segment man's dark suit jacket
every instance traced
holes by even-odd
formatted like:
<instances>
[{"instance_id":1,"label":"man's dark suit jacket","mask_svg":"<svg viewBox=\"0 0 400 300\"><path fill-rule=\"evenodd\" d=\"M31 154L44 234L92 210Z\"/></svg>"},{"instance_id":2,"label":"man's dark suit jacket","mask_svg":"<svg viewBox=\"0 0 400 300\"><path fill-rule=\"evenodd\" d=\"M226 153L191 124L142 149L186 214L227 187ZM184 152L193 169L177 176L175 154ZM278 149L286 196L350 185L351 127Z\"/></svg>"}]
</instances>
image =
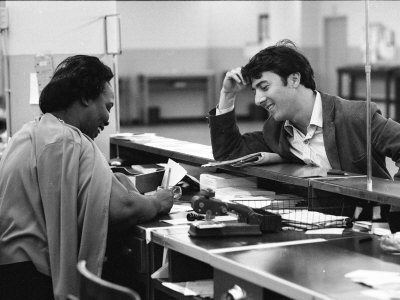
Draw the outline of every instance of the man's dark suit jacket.
<instances>
[{"instance_id":1,"label":"man's dark suit jacket","mask_svg":"<svg viewBox=\"0 0 400 300\"><path fill-rule=\"evenodd\" d=\"M366 102L345 100L338 97L321 93L323 120L323 136L326 153L332 168L354 173L367 174L366 147L367 140L366 123ZM287 138L287 133L284 127L284 122L278 122L269 117L264 123L263 130L241 134L236 122L235 111L216 116L214 108L210 113L209 118L213 155L216 160L227 160L237 158L254 152L274 152L279 154L284 158L293 162L302 163L302 161L290 152L290 145ZM371 112L372 176L384 178L391 178L385 163L385 156L391 157L400 167L400 124L390 119L386 119L382 116L375 103L371 103ZM394 177L400 179L400 171Z\"/></svg>"}]
</instances>

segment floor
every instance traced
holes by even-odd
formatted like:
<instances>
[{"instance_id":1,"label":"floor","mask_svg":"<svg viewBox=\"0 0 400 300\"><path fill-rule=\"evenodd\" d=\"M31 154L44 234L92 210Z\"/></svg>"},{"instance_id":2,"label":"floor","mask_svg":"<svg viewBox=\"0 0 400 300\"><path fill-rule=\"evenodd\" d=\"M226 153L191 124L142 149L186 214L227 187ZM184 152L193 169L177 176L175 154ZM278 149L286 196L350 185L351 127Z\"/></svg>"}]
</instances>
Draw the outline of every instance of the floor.
<instances>
[{"instance_id":1,"label":"floor","mask_svg":"<svg viewBox=\"0 0 400 300\"><path fill-rule=\"evenodd\" d=\"M208 124L206 120L203 122L199 121L193 122L180 122L176 123L172 122L163 123L147 126L138 125L130 126L121 126L121 132L148 133L155 133L160 136L193 142L208 145L210 145L210 137ZM240 131L243 133L262 129L263 121L240 121L238 124ZM391 159L387 158L386 163L390 174L393 176L398 170L394 163Z\"/></svg>"}]
</instances>

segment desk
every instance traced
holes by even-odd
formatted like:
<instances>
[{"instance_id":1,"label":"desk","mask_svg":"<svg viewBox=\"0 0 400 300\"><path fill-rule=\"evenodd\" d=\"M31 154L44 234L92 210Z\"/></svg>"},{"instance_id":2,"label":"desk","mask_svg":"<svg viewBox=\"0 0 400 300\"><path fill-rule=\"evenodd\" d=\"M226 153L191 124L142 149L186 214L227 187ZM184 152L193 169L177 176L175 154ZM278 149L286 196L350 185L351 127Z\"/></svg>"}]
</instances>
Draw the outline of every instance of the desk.
<instances>
[{"instance_id":1,"label":"desk","mask_svg":"<svg viewBox=\"0 0 400 300\"><path fill-rule=\"evenodd\" d=\"M197 260L198 266L191 261L192 266L206 270L203 274L198 274L198 278L214 278L214 299L221 299L227 290L237 283L246 291L249 299L313 299L370 299L361 293L369 288L356 284L343 276L347 273L359 269L363 269L400 272L399 259L395 256L382 252L379 248L379 240L375 236L369 243L358 243L364 236L360 233L349 232L342 235L307 235L301 232L285 232L264 234L261 238L251 237L214 239L210 238L193 239L188 237L186 229L156 229L152 234L152 241L156 246L168 248L171 254L169 258L170 270L170 280L177 282L181 280L187 270L179 270L178 266L185 266L185 258ZM152 284L153 288L151 299L160 299L165 295L173 294L160 284L163 280L153 280ZM235 250L238 246L243 249Z\"/></svg>"},{"instance_id":2,"label":"desk","mask_svg":"<svg viewBox=\"0 0 400 300\"><path fill-rule=\"evenodd\" d=\"M371 289L355 283L344 277L345 274L359 269L365 269L379 271L390 271L399 272L400 267L398 263L380 260L379 255L364 255L357 238L329 240L322 242L253 250L245 250L233 252L228 252L213 256L210 263L220 270L229 270L229 273L234 274L244 280L251 278L251 282L257 286L275 291L282 295L295 299L372 299L362 293ZM368 248L375 248L379 254L379 242L364 247ZM215 279L217 280L223 279L223 273Z\"/></svg>"},{"instance_id":3,"label":"desk","mask_svg":"<svg viewBox=\"0 0 400 300\"><path fill-rule=\"evenodd\" d=\"M203 112L206 116L212 105L214 105L213 101L214 97L214 89L215 73L208 71L203 72L187 73L151 73L139 75L139 80L142 99L141 100L141 107L142 123L146 126L149 122L149 96L152 91L161 91L184 90L200 90L204 91L204 97Z\"/></svg>"},{"instance_id":4,"label":"desk","mask_svg":"<svg viewBox=\"0 0 400 300\"><path fill-rule=\"evenodd\" d=\"M400 271L400 261L398 257L381 252L377 238L362 245L358 243L361 233L347 232L341 235L307 235L303 232L295 231L284 231L277 233L266 233L261 236L214 238L191 238L188 234L188 226L175 227L158 220L134 227L129 238L132 250L127 252L140 255L131 265L126 264L122 267L135 269L134 282L141 285L143 299L199 299L195 297L184 297L162 286L162 280L151 280L150 275L161 266L161 260L164 247L168 249L170 261L171 279L175 281L184 281L190 279L213 278L215 299L219 299L235 283L240 285L253 295L250 299L360 299L369 299L360 293L368 289L343 277L345 273L361 268L386 271L393 270ZM370 201L388 204L397 204L400 199L399 185L389 180L373 178L373 191L368 191L365 177L328 178L325 169L294 164L278 164L264 166L236 168L225 166L220 168L221 171L237 174L257 176L259 186L282 193L291 193L305 197L310 201L317 197L335 197L346 203L354 201ZM203 171L200 165L212 160L211 147L187 142L181 142L156 136L148 139L137 138L133 137L129 138L110 138L110 148L111 158L114 154L118 145L120 157L126 160L127 164L165 162L170 158L191 169L190 174L196 177ZM169 215L162 218L171 218L182 217L177 215ZM204 272L193 272L204 268ZM199 151L192 151L193 147Z\"/></svg>"},{"instance_id":5,"label":"desk","mask_svg":"<svg viewBox=\"0 0 400 300\"><path fill-rule=\"evenodd\" d=\"M391 104L395 104L395 120L400 121L400 115L397 102L400 101L400 94L396 92L394 98L391 97L392 83L393 83L394 75L399 73L400 66L373 65L371 69L371 82L375 79L383 79L385 87L384 97L377 98L371 99L371 101L384 103L386 108L386 117L390 118L390 108ZM354 65L350 66L341 67L337 69L338 79L338 96L351 100L366 100L366 93L361 97L356 95L356 81L360 79L365 80L366 73L365 72L365 66L361 65ZM349 75L349 94L344 96L343 89L343 78L345 75Z\"/></svg>"}]
</instances>

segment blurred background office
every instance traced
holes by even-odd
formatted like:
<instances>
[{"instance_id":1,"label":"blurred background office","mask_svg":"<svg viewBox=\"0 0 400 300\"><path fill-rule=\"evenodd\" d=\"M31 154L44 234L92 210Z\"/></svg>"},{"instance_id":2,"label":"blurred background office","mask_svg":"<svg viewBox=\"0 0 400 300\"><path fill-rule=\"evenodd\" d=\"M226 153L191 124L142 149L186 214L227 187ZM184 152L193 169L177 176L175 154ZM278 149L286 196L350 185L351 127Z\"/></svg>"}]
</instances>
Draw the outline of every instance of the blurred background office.
<instances>
[{"instance_id":1,"label":"blurred background office","mask_svg":"<svg viewBox=\"0 0 400 300\"><path fill-rule=\"evenodd\" d=\"M75 54L87 54L99 56L117 72L118 78L120 128L116 123L119 119L113 114L108 127L96 141L105 154L109 155L109 135L116 132L155 132L168 137L174 137L209 144L208 128L205 118L207 113L217 102L222 80L225 72L234 67L244 65L252 55L261 49L284 38L292 39L309 59L314 69L318 89L328 93L354 99L365 99L365 78L363 67L365 60L365 1L0 1L1 59L1 78L0 83L2 140L6 141L6 134L12 135L25 123L40 113L36 97L41 84L46 80L46 76L64 57ZM400 99L399 76L397 70L400 66L399 45L396 40L400 35L400 22L398 17L400 1L370 1L371 60L373 64L372 85L372 100L377 101L384 115L400 121L398 113ZM252 91L245 91L238 102L237 109L242 131L260 129L265 113L254 106ZM117 16L120 22L119 29L106 36L105 31L105 16ZM107 53L107 42L121 44L121 53Z\"/></svg>"}]
</instances>

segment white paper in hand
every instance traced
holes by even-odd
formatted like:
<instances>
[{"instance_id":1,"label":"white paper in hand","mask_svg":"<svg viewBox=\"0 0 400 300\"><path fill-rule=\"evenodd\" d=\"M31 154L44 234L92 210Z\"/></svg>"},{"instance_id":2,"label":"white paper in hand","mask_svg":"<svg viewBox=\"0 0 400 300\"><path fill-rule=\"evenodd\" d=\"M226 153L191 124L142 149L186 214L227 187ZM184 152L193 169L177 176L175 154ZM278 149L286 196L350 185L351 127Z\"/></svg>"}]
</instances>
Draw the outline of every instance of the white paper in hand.
<instances>
[{"instance_id":1,"label":"white paper in hand","mask_svg":"<svg viewBox=\"0 0 400 300\"><path fill-rule=\"evenodd\" d=\"M167 164L165 167L165 172L162 181L161 186L173 186L175 185L182 180L187 173L187 172L182 166L171 159L169 159Z\"/></svg>"}]
</instances>

